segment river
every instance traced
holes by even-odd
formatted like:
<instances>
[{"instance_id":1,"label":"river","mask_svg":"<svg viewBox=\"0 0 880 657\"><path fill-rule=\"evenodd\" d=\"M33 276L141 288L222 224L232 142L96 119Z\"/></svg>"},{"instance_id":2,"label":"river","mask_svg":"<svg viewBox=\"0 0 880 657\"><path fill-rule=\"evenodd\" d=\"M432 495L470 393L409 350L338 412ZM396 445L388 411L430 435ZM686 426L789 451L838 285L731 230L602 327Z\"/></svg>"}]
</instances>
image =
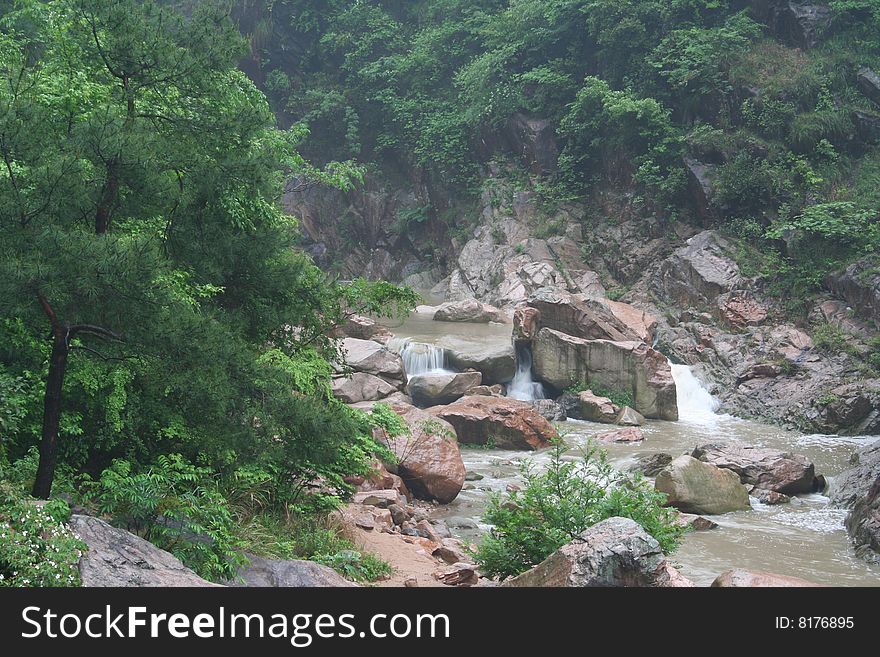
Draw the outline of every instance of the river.
<instances>
[{"instance_id":1,"label":"river","mask_svg":"<svg viewBox=\"0 0 880 657\"><path fill-rule=\"evenodd\" d=\"M719 574L732 568L745 568L804 578L820 584L843 586L880 586L880 565L870 565L855 555L844 527L845 510L833 508L825 495L800 495L787 504L767 506L752 498L752 510L710 517L720 526L715 530L688 533L679 549L669 559L697 585L708 585ZM607 444L609 459L617 468L626 469L643 453L667 452L675 456L689 452L698 444L719 440L782 449L804 454L815 463L817 474L823 474L830 480L846 468L853 450L878 440L878 436L848 437L804 434L715 412L716 403L686 366L672 366L678 394L680 418L678 422L649 421L642 428L646 438L643 443ZM490 492L503 492L509 484L518 482L519 466L524 458L539 464L547 462L550 454L464 448L462 452L467 470L483 478L467 483L457 499L434 514L446 521L454 535L475 541L490 528L479 522ZM510 325L493 324L455 324L433 321L428 313L414 313L405 323L390 327L398 339L408 339L410 367L423 367L412 360L425 352L423 360L435 370L444 366L441 349L510 344ZM594 435L610 428L606 425L568 420L557 424L573 454ZM512 396L527 397L534 384L521 368Z\"/></svg>"}]
</instances>

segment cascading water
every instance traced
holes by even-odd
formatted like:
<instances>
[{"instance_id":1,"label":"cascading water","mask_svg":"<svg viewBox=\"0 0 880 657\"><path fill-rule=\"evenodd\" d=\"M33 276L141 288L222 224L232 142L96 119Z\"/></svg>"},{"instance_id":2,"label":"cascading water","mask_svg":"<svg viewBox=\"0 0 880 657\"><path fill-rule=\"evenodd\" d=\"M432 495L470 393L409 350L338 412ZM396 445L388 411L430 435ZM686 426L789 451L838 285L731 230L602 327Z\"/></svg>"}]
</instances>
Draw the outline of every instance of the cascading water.
<instances>
[{"instance_id":1,"label":"cascading water","mask_svg":"<svg viewBox=\"0 0 880 657\"><path fill-rule=\"evenodd\" d=\"M540 382L535 382L532 375L532 354L529 347L523 346L517 348L517 370L515 376L508 386L507 397L524 401L530 401L545 398L545 392L543 386Z\"/></svg>"},{"instance_id":2,"label":"cascading water","mask_svg":"<svg viewBox=\"0 0 880 657\"><path fill-rule=\"evenodd\" d=\"M391 351L399 354L403 361L406 374L408 378L416 375L427 374L438 374L451 372L446 367L446 355L444 349L435 345L425 343L415 342L409 338L403 338L393 337L386 346Z\"/></svg>"},{"instance_id":3,"label":"cascading water","mask_svg":"<svg viewBox=\"0 0 880 657\"><path fill-rule=\"evenodd\" d=\"M698 422L716 421L721 417L716 414L719 403L693 374L689 366L670 363L673 378L676 386L677 402L679 413L679 419L683 421Z\"/></svg>"}]
</instances>

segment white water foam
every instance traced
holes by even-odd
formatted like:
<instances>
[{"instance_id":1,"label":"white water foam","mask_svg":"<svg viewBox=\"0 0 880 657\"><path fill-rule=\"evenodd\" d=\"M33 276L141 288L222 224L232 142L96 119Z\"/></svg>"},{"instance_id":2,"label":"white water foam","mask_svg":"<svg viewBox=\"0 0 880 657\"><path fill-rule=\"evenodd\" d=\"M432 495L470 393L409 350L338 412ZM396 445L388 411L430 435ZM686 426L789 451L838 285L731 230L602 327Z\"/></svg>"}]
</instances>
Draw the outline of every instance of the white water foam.
<instances>
[{"instance_id":1,"label":"white water foam","mask_svg":"<svg viewBox=\"0 0 880 657\"><path fill-rule=\"evenodd\" d=\"M699 423L714 423L723 417L717 414L719 403L695 376L689 366L670 363L676 388L679 417L680 421Z\"/></svg>"},{"instance_id":2,"label":"white water foam","mask_svg":"<svg viewBox=\"0 0 880 657\"><path fill-rule=\"evenodd\" d=\"M515 375L508 387L507 396L510 398L525 401L530 401L547 398L542 383L534 381L532 373L532 355L530 349L526 347L522 347L517 350L517 370Z\"/></svg>"},{"instance_id":3,"label":"white water foam","mask_svg":"<svg viewBox=\"0 0 880 657\"><path fill-rule=\"evenodd\" d=\"M406 374L408 378L423 374L436 374L449 373L453 370L446 368L446 356L444 348L431 344L416 342L409 338L392 337L386 345L389 350L399 354L403 361Z\"/></svg>"}]
</instances>

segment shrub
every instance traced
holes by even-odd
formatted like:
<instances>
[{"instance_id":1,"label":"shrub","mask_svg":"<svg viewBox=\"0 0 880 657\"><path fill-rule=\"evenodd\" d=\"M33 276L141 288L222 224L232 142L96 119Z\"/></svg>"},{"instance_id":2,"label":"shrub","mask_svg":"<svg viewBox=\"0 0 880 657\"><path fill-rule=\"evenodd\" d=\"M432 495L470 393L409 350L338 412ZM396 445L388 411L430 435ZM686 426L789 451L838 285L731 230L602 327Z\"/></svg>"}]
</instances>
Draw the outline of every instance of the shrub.
<instances>
[{"instance_id":1,"label":"shrub","mask_svg":"<svg viewBox=\"0 0 880 657\"><path fill-rule=\"evenodd\" d=\"M97 481L84 483L85 501L95 505L98 511L111 516L113 523L141 536L159 547L172 553L202 577L218 580L234 577L236 570L247 561L240 552L235 533L236 526L225 497L221 493L210 470L194 466L179 455L161 455L153 465L135 474L129 461L117 460L103 472Z\"/></svg>"},{"instance_id":2,"label":"shrub","mask_svg":"<svg viewBox=\"0 0 880 657\"><path fill-rule=\"evenodd\" d=\"M565 445L558 441L547 470L538 473L528 460L522 465L521 472L525 484L522 490L491 497L483 519L494 526L478 548L475 557L487 574L502 577L519 574L538 564L556 550L598 522L614 516L628 517L642 525L660 544L663 551L668 553L677 547L685 530L674 524L674 511L664 508L665 496L657 492L640 476L630 476L617 472L608 464L606 453L592 446L586 447L578 461L564 460Z\"/></svg>"},{"instance_id":3,"label":"shrub","mask_svg":"<svg viewBox=\"0 0 880 657\"><path fill-rule=\"evenodd\" d=\"M82 554L88 548L64 524L71 514L68 505L61 500L54 500L40 506L23 495L12 482L0 478L0 587L76 587L80 585L78 562Z\"/></svg>"}]
</instances>

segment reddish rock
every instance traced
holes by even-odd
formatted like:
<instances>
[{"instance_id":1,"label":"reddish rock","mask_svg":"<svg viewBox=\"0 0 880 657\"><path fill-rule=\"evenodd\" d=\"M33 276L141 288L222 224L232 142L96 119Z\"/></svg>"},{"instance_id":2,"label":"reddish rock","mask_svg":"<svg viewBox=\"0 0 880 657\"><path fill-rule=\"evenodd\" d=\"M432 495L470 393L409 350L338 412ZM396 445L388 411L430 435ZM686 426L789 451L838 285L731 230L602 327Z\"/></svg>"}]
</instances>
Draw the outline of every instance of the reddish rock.
<instances>
[{"instance_id":1,"label":"reddish rock","mask_svg":"<svg viewBox=\"0 0 880 657\"><path fill-rule=\"evenodd\" d=\"M513 339L515 344L529 343L535 338L539 329L540 310L532 307L521 305L514 310L513 325Z\"/></svg>"},{"instance_id":2,"label":"reddish rock","mask_svg":"<svg viewBox=\"0 0 880 657\"><path fill-rule=\"evenodd\" d=\"M590 421L611 424L615 423L620 413L621 409L608 398L595 395L592 391L588 390L578 394L578 410L582 419Z\"/></svg>"},{"instance_id":3,"label":"reddish rock","mask_svg":"<svg viewBox=\"0 0 880 657\"><path fill-rule=\"evenodd\" d=\"M533 450L547 447L559 436L554 428L528 403L506 398L472 396L463 398L448 406L440 406L428 409L429 413L450 423L454 428L460 443L483 445L490 444L500 448Z\"/></svg>"},{"instance_id":4,"label":"reddish rock","mask_svg":"<svg viewBox=\"0 0 880 657\"><path fill-rule=\"evenodd\" d=\"M806 580L759 571L752 571L741 569L733 569L718 576L712 583L710 587L723 588L756 587L817 587L821 585Z\"/></svg>"},{"instance_id":5,"label":"reddish rock","mask_svg":"<svg viewBox=\"0 0 880 657\"><path fill-rule=\"evenodd\" d=\"M604 433L595 436L598 441L608 443L623 443L640 442L645 439L643 432L637 427L631 427Z\"/></svg>"},{"instance_id":6,"label":"reddish rock","mask_svg":"<svg viewBox=\"0 0 880 657\"><path fill-rule=\"evenodd\" d=\"M453 586L473 586L479 581L479 577L476 571L477 567L472 564L460 562L453 565L450 568L434 573L434 578L446 585Z\"/></svg>"},{"instance_id":7,"label":"reddish rock","mask_svg":"<svg viewBox=\"0 0 880 657\"><path fill-rule=\"evenodd\" d=\"M737 290L718 298L718 305L720 318L733 328L739 329L763 323L768 318L768 309L749 292Z\"/></svg>"},{"instance_id":8,"label":"reddish rock","mask_svg":"<svg viewBox=\"0 0 880 657\"><path fill-rule=\"evenodd\" d=\"M384 344L393 336L388 328L369 318L358 315L352 315L345 323L334 331L335 337L348 337L363 340L372 340Z\"/></svg>"},{"instance_id":9,"label":"reddish rock","mask_svg":"<svg viewBox=\"0 0 880 657\"><path fill-rule=\"evenodd\" d=\"M385 442L398 459L397 470L408 488L416 497L445 504L455 499L464 485L466 470L463 462L453 426L444 420L417 408L398 405L393 407L409 426L409 433L401 436L385 438Z\"/></svg>"}]
</instances>

